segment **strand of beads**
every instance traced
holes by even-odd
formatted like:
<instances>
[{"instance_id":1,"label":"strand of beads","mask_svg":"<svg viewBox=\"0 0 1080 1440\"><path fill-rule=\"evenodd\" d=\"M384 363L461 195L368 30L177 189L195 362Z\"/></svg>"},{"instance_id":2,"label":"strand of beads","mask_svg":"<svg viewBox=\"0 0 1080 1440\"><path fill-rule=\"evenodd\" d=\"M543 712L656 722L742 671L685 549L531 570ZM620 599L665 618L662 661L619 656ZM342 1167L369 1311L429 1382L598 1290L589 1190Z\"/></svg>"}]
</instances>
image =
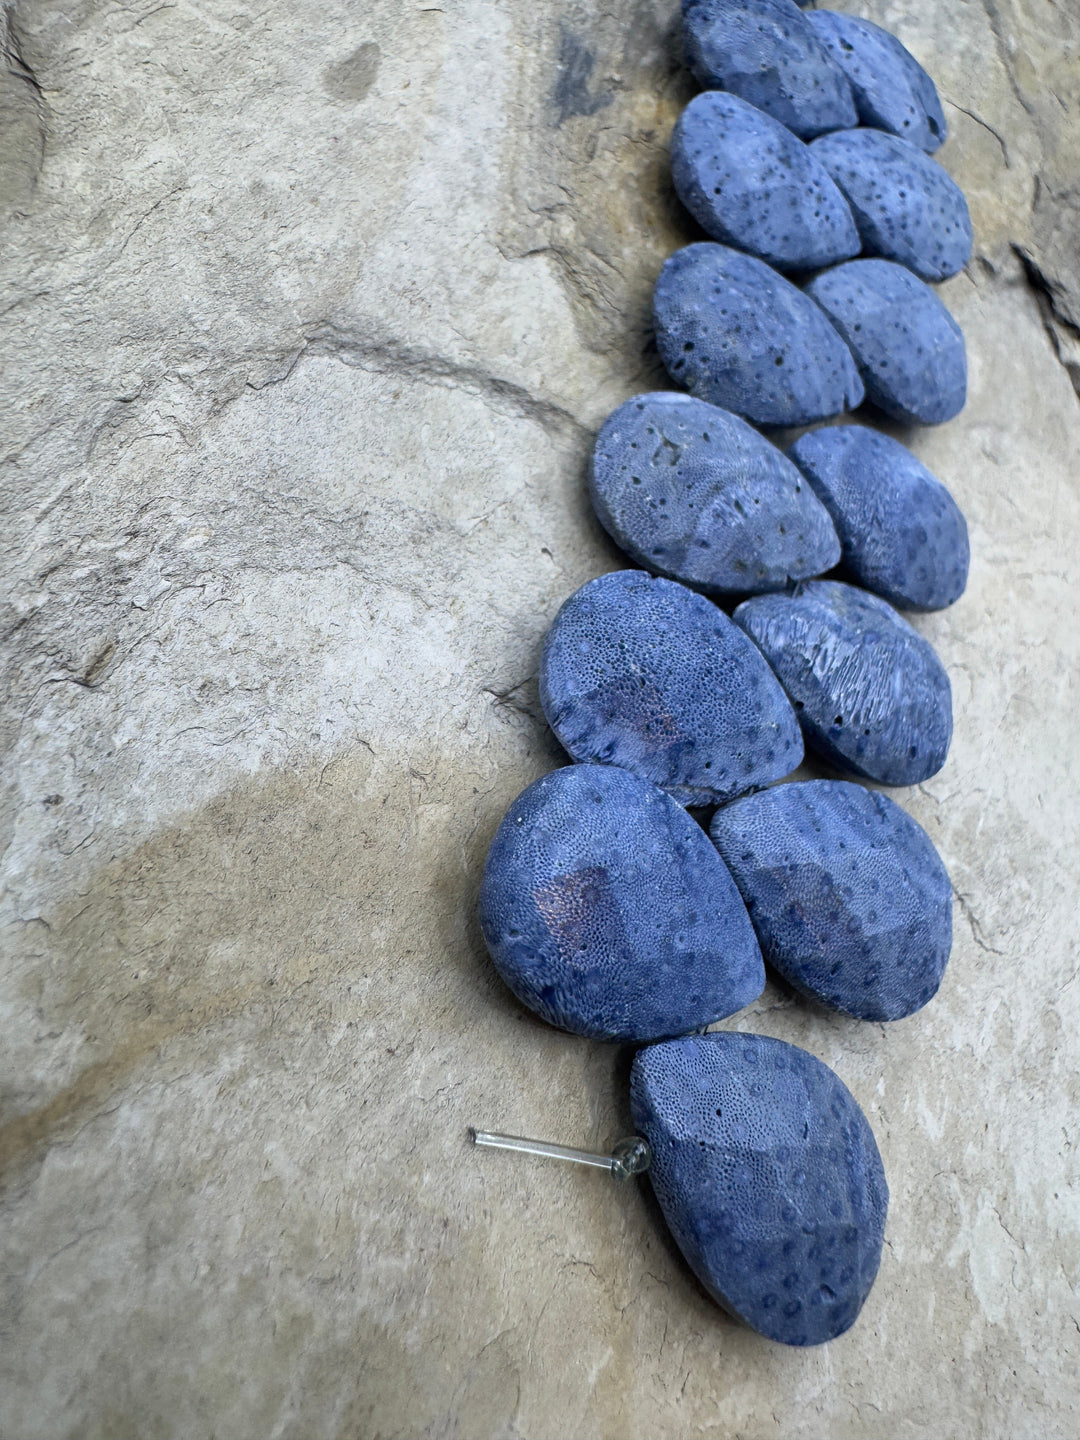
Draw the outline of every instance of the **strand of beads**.
<instances>
[{"instance_id":1,"label":"strand of beads","mask_svg":"<svg viewBox=\"0 0 1080 1440\"><path fill-rule=\"evenodd\" d=\"M837 778L782 784L810 748L837 770L888 785L917 784L943 765L953 731L949 680L933 649L898 612L951 605L966 585L969 549L964 519L945 487L898 442L865 425L830 426L804 434L785 455L753 426L815 425L869 400L888 416L922 424L949 420L965 403L966 363L961 331L928 284L958 272L971 252L971 228L962 192L930 155L945 139L945 120L931 79L893 36L866 21L824 10L805 13L791 0L683 0L687 61L704 88L680 116L671 145L676 192L711 238L675 253L660 272L654 303L658 351L678 391L634 396L605 421L595 445L589 488L600 521L637 566L589 581L563 604L545 640L539 685L546 718L574 763L535 782L512 804L490 847L481 890L481 926L494 963L515 994L549 1022L579 1035L643 1045L632 1066L631 1109L653 1155L650 1177L666 1219L690 1265L719 1303L769 1338L798 1346L830 1340L852 1325L877 1273L889 1194L873 1134L857 1104L832 1070L797 1047L760 1036L703 1031L761 994L767 961L801 993L854 1018L882 1021L913 1014L937 993L951 948L951 885L928 835L889 797ZM684 807L715 806L708 837Z\"/></svg>"}]
</instances>

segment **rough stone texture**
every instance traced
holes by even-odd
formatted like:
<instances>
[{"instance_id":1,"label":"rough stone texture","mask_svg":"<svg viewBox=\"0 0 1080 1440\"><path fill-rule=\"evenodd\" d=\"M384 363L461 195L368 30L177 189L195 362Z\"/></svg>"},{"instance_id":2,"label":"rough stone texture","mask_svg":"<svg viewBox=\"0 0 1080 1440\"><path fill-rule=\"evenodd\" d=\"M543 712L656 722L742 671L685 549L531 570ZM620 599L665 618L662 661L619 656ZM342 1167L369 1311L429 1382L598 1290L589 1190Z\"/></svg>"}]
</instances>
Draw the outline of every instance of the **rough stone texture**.
<instances>
[{"instance_id":1,"label":"rough stone texture","mask_svg":"<svg viewBox=\"0 0 1080 1440\"><path fill-rule=\"evenodd\" d=\"M0 1431L10 1437L483 1436L1072 1437L1077 1433L1079 996L1076 947L1078 638L1080 261L1076 253L1080 18L1048 0L851 4L898 35L938 81L952 136L938 156L969 195L977 258L941 291L968 336L971 394L963 416L934 432L895 430L955 495L972 525L972 581L956 607L916 621L950 667L957 735L942 774L900 798L937 844L957 889L957 941L942 990L923 1013L886 1029L814 1015L777 986L726 1025L800 1043L838 1070L875 1128L893 1194L880 1278L853 1331L823 1351L787 1352L726 1321L689 1276L644 1185L469 1149L470 1122L584 1144L626 1133L628 1056L545 1029L509 999L485 956L474 908L484 852L509 800L560 755L538 718L534 676L543 630L574 587L620 561L589 513L583 475L595 428L619 402L662 381L647 336L651 289L663 257L688 240L665 173L667 135L691 87L671 48L675 4L326 4L209 0L197 7L41 0L16 6L3 105L4 306L4 570L8 573L3 1023Z\"/></svg>"}]
</instances>

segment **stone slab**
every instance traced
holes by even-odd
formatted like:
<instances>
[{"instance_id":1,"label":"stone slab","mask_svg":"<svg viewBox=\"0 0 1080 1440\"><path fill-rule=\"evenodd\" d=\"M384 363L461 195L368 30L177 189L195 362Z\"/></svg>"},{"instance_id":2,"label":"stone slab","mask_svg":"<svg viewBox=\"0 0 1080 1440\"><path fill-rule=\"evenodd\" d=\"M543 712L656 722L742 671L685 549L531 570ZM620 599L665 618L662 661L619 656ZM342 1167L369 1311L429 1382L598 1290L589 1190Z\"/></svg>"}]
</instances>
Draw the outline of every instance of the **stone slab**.
<instances>
[{"instance_id":1,"label":"stone slab","mask_svg":"<svg viewBox=\"0 0 1080 1440\"><path fill-rule=\"evenodd\" d=\"M832 1346L799 1354L769 1345L720 1316L675 1253L647 1189L471 1149L468 1124L590 1144L627 1131L629 1054L544 1029L495 980L474 915L483 854L507 803L561 758L539 715L534 679L543 629L572 589L621 561L587 510L584 467L597 426L628 395L663 383L647 328L652 283L667 253L698 237L669 189L666 140L692 88L679 64L670 0L545 4L371 0L365 6L22 0L3 11L4 464L3 963L0 973L0 1434L9 1437L682 1437L1074 1437L1079 1424L1077 802L1080 264L1076 250L1080 18L1049 0L846 4L896 32L937 78L953 136L939 155L971 200L977 254L942 292L968 337L971 397L961 417L936 431L894 430L954 492L972 527L972 582L955 608L915 621L940 650L954 683L957 738L942 774L899 798L938 844L956 887L957 946L940 995L925 1012L884 1029L814 1013L777 985L727 1025L800 1042L839 1071L874 1125L893 1193L881 1276L855 1329Z\"/></svg>"}]
</instances>

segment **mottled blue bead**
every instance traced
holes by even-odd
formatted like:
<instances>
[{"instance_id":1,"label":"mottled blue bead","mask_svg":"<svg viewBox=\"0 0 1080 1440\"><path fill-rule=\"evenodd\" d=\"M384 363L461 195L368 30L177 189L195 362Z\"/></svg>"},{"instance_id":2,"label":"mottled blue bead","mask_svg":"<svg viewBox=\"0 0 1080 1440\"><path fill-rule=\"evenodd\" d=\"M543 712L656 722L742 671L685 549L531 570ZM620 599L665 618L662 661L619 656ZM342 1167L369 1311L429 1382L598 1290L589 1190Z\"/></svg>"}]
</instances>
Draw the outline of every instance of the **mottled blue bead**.
<instances>
[{"instance_id":1,"label":"mottled blue bead","mask_svg":"<svg viewBox=\"0 0 1080 1440\"><path fill-rule=\"evenodd\" d=\"M728 870L702 830L669 795L621 769L577 764L554 772L529 786L510 807L495 836L485 866L480 895L480 918L485 941L500 975L517 997L553 1025L590 1038L637 1043L688 1033L747 1006L763 991L764 965L746 910Z\"/></svg>"},{"instance_id":2,"label":"mottled blue bead","mask_svg":"<svg viewBox=\"0 0 1080 1440\"><path fill-rule=\"evenodd\" d=\"M833 129L849 128L857 123L857 114L849 83L793 0L682 0L687 64L703 88L730 91L769 115L801 137L808 138Z\"/></svg>"},{"instance_id":3,"label":"mottled blue bead","mask_svg":"<svg viewBox=\"0 0 1080 1440\"><path fill-rule=\"evenodd\" d=\"M842 781L819 780L775 786L722 807L714 815L710 834L735 879L747 907L766 960L797 990L829 1007L862 1020L893 1021L916 1012L937 993L950 953L952 938L952 890L948 874L927 833L888 796Z\"/></svg>"},{"instance_id":4,"label":"mottled blue bead","mask_svg":"<svg viewBox=\"0 0 1080 1440\"><path fill-rule=\"evenodd\" d=\"M946 759L952 733L951 691L948 677L932 647L887 602L858 588L833 581L810 581L792 595L755 596L737 608L733 618L760 647L794 705L808 744L840 768L889 785L914 785L937 773Z\"/></svg>"},{"instance_id":5,"label":"mottled blue bead","mask_svg":"<svg viewBox=\"0 0 1080 1440\"><path fill-rule=\"evenodd\" d=\"M826 10L816 10L806 17L812 29L849 80L861 124L896 134L932 154L946 139L946 122L938 94L928 74L894 35L865 19Z\"/></svg>"},{"instance_id":6,"label":"mottled blue bead","mask_svg":"<svg viewBox=\"0 0 1080 1440\"><path fill-rule=\"evenodd\" d=\"M859 254L861 243L850 209L836 184L808 147L779 122L733 95L710 90L697 96L684 110L676 124L671 143L672 174L676 191L684 205L712 237L782 269L816 269Z\"/></svg>"},{"instance_id":7,"label":"mottled blue bead","mask_svg":"<svg viewBox=\"0 0 1080 1440\"><path fill-rule=\"evenodd\" d=\"M838 414L861 403L865 393L852 354L818 306L764 262L724 246L703 241L675 252L664 265L653 296L658 349L669 374L696 397L729 410L761 425L806 424Z\"/></svg>"},{"instance_id":8,"label":"mottled blue bead","mask_svg":"<svg viewBox=\"0 0 1080 1440\"><path fill-rule=\"evenodd\" d=\"M851 1328L879 1270L889 1192L874 1135L856 1100L833 1071L806 1051L776 1039L728 1031L667 1041L638 1052L630 1072L633 1122L653 1150L650 1180L667 1223L687 1261L714 1301L764 1336L787 1345L806 1346L830 1341Z\"/></svg>"},{"instance_id":9,"label":"mottled blue bead","mask_svg":"<svg viewBox=\"0 0 1080 1440\"><path fill-rule=\"evenodd\" d=\"M796 466L747 423L728 412L677 392L659 392L634 397L609 416L598 435L592 461L589 487L598 517L619 545L645 567L714 594L746 594L784 588L788 581L808 578L830 569L840 558L840 543L828 514Z\"/></svg>"},{"instance_id":10,"label":"mottled blue bead","mask_svg":"<svg viewBox=\"0 0 1080 1440\"><path fill-rule=\"evenodd\" d=\"M934 292L905 267L883 259L854 260L822 273L806 286L807 293L822 307L854 355L869 398L889 415L906 421L931 424L951 419L962 409L966 398L966 352L960 327Z\"/></svg>"},{"instance_id":11,"label":"mottled blue bead","mask_svg":"<svg viewBox=\"0 0 1080 1440\"><path fill-rule=\"evenodd\" d=\"M586 583L563 604L547 634L541 658L540 695L545 714L558 739L574 759L621 766L668 791L684 805L715 804L785 776L801 762L803 747L797 720L775 676L749 639L710 601L678 584L637 571L618 571Z\"/></svg>"},{"instance_id":12,"label":"mottled blue bead","mask_svg":"<svg viewBox=\"0 0 1080 1440\"><path fill-rule=\"evenodd\" d=\"M813 431L802 437L789 452L833 518L842 545L844 566L859 585L879 595L900 609L935 610L952 604L965 589L969 564L969 539L964 517L948 490L898 440L862 426L836 426Z\"/></svg>"},{"instance_id":13,"label":"mottled blue bead","mask_svg":"<svg viewBox=\"0 0 1080 1440\"><path fill-rule=\"evenodd\" d=\"M883 131L860 129L823 136L809 147L847 199L866 255L893 259L928 281L938 281L958 273L968 261L972 247L972 227L964 193L947 172L919 148Z\"/></svg>"}]
</instances>

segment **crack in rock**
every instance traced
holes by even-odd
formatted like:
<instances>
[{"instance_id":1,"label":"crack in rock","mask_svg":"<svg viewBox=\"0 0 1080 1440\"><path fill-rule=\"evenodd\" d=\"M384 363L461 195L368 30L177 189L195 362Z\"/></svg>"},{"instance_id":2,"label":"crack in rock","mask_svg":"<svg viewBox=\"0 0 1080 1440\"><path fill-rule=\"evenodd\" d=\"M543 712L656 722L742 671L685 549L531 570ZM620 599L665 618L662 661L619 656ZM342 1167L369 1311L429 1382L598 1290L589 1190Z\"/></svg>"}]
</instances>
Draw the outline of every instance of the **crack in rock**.
<instances>
[{"instance_id":1,"label":"crack in rock","mask_svg":"<svg viewBox=\"0 0 1080 1440\"><path fill-rule=\"evenodd\" d=\"M984 951L1001 956L1004 952L994 947L982 938L982 923L976 914L968 898L954 887L953 892L959 904L961 911L969 925L974 942Z\"/></svg>"},{"instance_id":2,"label":"crack in rock","mask_svg":"<svg viewBox=\"0 0 1080 1440\"><path fill-rule=\"evenodd\" d=\"M1080 401L1080 329L1068 313L1064 287L1042 269L1029 252L1014 242L1011 247L1021 264L1025 278L1037 301L1045 330L1050 338L1056 357L1067 373L1077 397Z\"/></svg>"},{"instance_id":3,"label":"crack in rock","mask_svg":"<svg viewBox=\"0 0 1080 1440\"><path fill-rule=\"evenodd\" d=\"M0 5L0 134L3 138L0 144L0 216L25 215L33 196L44 160L45 138L45 105L41 87L34 72L24 59L11 8Z\"/></svg>"},{"instance_id":4,"label":"crack in rock","mask_svg":"<svg viewBox=\"0 0 1080 1440\"><path fill-rule=\"evenodd\" d=\"M975 112L949 99L942 97L949 106L971 119L978 125L989 133L996 141L1001 149L1004 163L1007 169L1011 168L1008 149L1005 141L997 130Z\"/></svg>"},{"instance_id":5,"label":"crack in rock","mask_svg":"<svg viewBox=\"0 0 1080 1440\"><path fill-rule=\"evenodd\" d=\"M461 361L394 339L324 322L312 330L298 350L289 355L281 372L259 383L247 381L247 389L260 390L286 381L306 355L324 356L370 372L393 375L459 389L475 395L505 414L530 420L558 438L579 441L592 438L593 432L567 408L538 396L519 383L494 374L479 365Z\"/></svg>"}]
</instances>

